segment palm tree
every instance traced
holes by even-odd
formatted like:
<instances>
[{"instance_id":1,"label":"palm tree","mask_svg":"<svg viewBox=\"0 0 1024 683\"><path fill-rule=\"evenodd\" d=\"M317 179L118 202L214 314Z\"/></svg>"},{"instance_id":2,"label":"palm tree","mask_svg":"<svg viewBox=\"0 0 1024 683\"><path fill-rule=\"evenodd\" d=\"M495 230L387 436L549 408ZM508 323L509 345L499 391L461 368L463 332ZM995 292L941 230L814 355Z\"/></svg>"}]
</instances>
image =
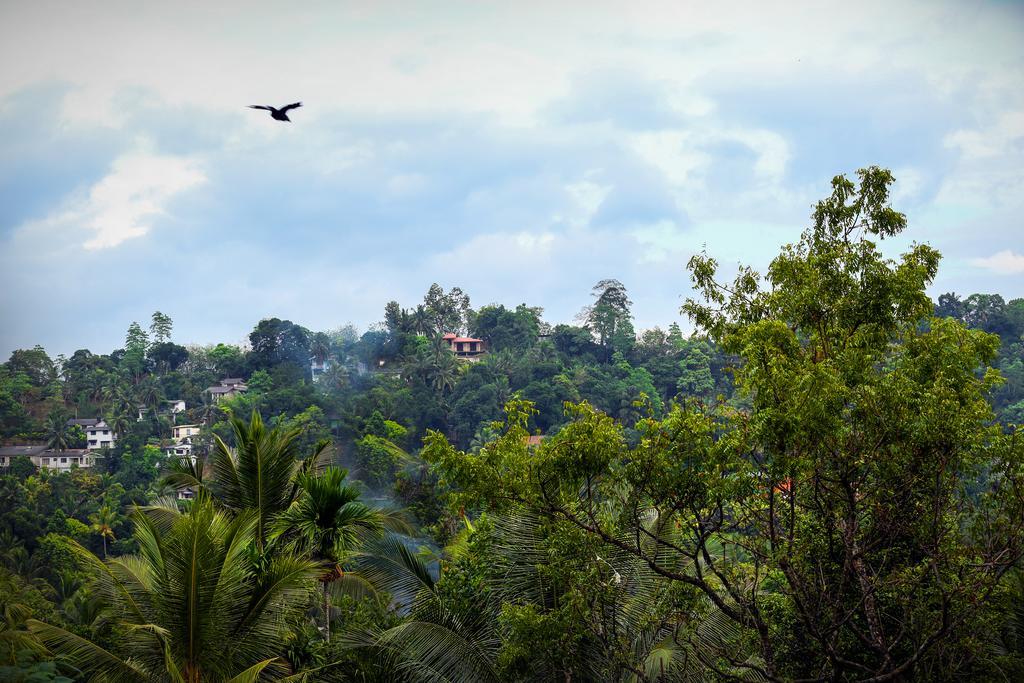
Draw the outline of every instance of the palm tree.
<instances>
[{"instance_id":1,"label":"palm tree","mask_svg":"<svg viewBox=\"0 0 1024 683\"><path fill-rule=\"evenodd\" d=\"M3 605L2 616L0 620L0 665L13 665L17 664L19 656L26 652L37 656L46 654L46 649L35 635L26 630L25 626L32 614L31 608L23 604L14 602L8 602ZM16 587L12 581L12 589ZM15 593L6 591L9 595Z\"/></svg>"},{"instance_id":2,"label":"palm tree","mask_svg":"<svg viewBox=\"0 0 1024 683\"><path fill-rule=\"evenodd\" d=\"M424 305L419 304L411 314L411 321L413 330L418 334L428 335L432 330L430 316Z\"/></svg>"},{"instance_id":3,"label":"palm tree","mask_svg":"<svg viewBox=\"0 0 1024 683\"><path fill-rule=\"evenodd\" d=\"M46 422L46 432L47 442L50 448L54 450L61 451L65 450L69 447L70 439L66 416L62 411L55 410L48 414Z\"/></svg>"},{"instance_id":4,"label":"palm tree","mask_svg":"<svg viewBox=\"0 0 1024 683\"><path fill-rule=\"evenodd\" d=\"M327 565L327 569L320 576L323 595L324 631L326 639L330 641L330 615L329 586L344 575L343 564L351 557L352 553L372 539L379 538L385 530L411 532L407 523L400 513L371 507L362 502L360 488L346 482L347 470L328 466L320 475L305 471L297 477L301 494L275 522L275 536L293 534L295 547Z\"/></svg>"},{"instance_id":5,"label":"palm tree","mask_svg":"<svg viewBox=\"0 0 1024 683\"><path fill-rule=\"evenodd\" d=\"M118 521L118 514L108 505L103 505L94 513L89 517L94 530L101 536L103 544L103 558L107 559L107 539L116 540L113 527Z\"/></svg>"},{"instance_id":6,"label":"palm tree","mask_svg":"<svg viewBox=\"0 0 1024 683\"><path fill-rule=\"evenodd\" d=\"M130 406L124 405L121 410L114 412L106 419L107 424L109 425L113 434L121 438L130 431L133 423L133 420L129 412Z\"/></svg>"},{"instance_id":7,"label":"palm tree","mask_svg":"<svg viewBox=\"0 0 1024 683\"><path fill-rule=\"evenodd\" d=\"M141 381L135 388L135 396L136 402L147 407L152 409L156 413L163 399L163 393L159 384L150 375Z\"/></svg>"},{"instance_id":8,"label":"palm tree","mask_svg":"<svg viewBox=\"0 0 1024 683\"><path fill-rule=\"evenodd\" d=\"M318 364L322 364L330 355L330 339L327 334L318 331L313 337L311 341L310 350L312 357Z\"/></svg>"},{"instance_id":9,"label":"palm tree","mask_svg":"<svg viewBox=\"0 0 1024 683\"><path fill-rule=\"evenodd\" d=\"M273 518L287 509L298 496L298 487L295 478L304 463L297 459L297 440L301 433L301 428L285 429L281 426L268 431L258 412L254 410L248 422L232 414L230 420L236 448L229 447L219 436L215 435L215 446L210 458L212 476L209 484L212 494L219 505L238 515L250 509L256 513L256 544L261 551L269 537ZM328 444L318 444L317 451L305 462L311 468Z\"/></svg>"},{"instance_id":10,"label":"palm tree","mask_svg":"<svg viewBox=\"0 0 1024 683\"><path fill-rule=\"evenodd\" d=\"M432 344L432 363L430 369L430 382L434 389L441 393L445 393L453 389L458 379L460 371L460 364L442 338L437 337Z\"/></svg>"},{"instance_id":11,"label":"palm tree","mask_svg":"<svg viewBox=\"0 0 1024 683\"><path fill-rule=\"evenodd\" d=\"M81 669L91 680L184 683L215 681L230 683L254 682L262 675L288 673L284 661L278 657L290 621L300 617L317 571L316 564L287 553L279 553L256 572L249 550L256 542L256 515L248 511L233 518L218 511L204 495L186 513L156 518L136 513L134 535L140 554L102 561L76 543L75 550L95 578L94 589L105 600L120 635L111 651L64 629L32 619L27 621L28 628L54 653Z\"/></svg>"}]
</instances>

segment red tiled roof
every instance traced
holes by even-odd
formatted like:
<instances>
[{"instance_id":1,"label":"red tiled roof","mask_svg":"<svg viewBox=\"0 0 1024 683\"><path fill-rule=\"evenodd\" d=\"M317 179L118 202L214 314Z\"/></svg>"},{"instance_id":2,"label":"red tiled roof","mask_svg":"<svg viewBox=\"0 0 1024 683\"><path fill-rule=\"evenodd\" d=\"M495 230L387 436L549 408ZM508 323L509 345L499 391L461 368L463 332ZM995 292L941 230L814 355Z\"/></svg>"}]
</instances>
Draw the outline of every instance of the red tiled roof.
<instances>
[{"instance_id":1,"label":"red tiled roof","mask_svg":"<svg viewBox=\"0 0 1024 683\"><path fill-rule=\"evenodd\" d=\"M466 337L455 337L449 340L457 343L464 342L481 342L484 340L474 338Z\"/></svg>"}]
</instances>

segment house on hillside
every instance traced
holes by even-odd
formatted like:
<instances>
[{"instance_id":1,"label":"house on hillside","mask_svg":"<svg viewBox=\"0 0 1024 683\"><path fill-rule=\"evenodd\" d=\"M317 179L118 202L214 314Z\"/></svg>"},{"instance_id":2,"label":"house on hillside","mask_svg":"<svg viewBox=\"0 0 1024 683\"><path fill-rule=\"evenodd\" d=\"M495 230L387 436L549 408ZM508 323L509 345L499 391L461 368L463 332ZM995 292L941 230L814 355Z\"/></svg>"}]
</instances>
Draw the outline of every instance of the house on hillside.
<instances>
[{"instance_id":1,"label":"house on hillside","mask_svg":"<svg viewBox=\"0 0 1024 683\"><path fill-rule=\"evenodd\" d=\"M193 443L193 438L199 435L201 429L200 425L191 424L189 425L177 425L172 428L172 442L168 445L163 446L166 457L190 458L195 463L195 457L192 453Z\"/></svg>"},{"instance_id":2,"label":"house on hillside","mask_svg":"<svg viewBox=\"0 0 1024 683\"><path fill-rule=\"evenodd\" d=\"M28 457L32 464L38 468L62 471L67 471L74 467L91 468L96 462L98 455L87 449L68 449L60 451L49 449L44 445L36 445L32 446L12 446L0 447L0 467L9 467L16 457Z\"/></svg>"},{"instance_id":3,"label":"house on hillside","mask_svg":"<svg viewBox=\"0 0 1024 683\"><path fill-rule=\"evenodd\" d=\"M486 353L485 348L485 342L480 339L469 337L461 337L452 333L448 333L443 336L443 339L451 351L457 358L474 360Z\"/></svg>"},{"instance_id":4,"label":"house on hillside","mask_svg":"<svg viewBox=\"0 0 1024 683\"><path fill-rule=\"evenodd\" d=\"M66 421L68 426L80 426L86 434L87 450L97 450L105 448L113 447L117 438L110 426L101 418L77 418Z\"/></svg>"},{"instance_id":5,"label":"house on hillside","mask_svg":"<svg viewBox=\"0 0 1024 683\"><path fill-rule=\"evenodd\" d=\"M220 380L220 384L208 388L207 391L215 402L219 402L224 398L230 398L246 391L247 387L241 378L228 378Z\"/></svg>"},{"instance_id":6,"label":"house on hillside","mask_svg":"<svg viewBox=\"0 0 1024 683\"><path fill-rule=\"evenodd\" d=\"M319 381L320 377L329 371L333 363L330 358L326 358L319 360L314 356L310 358L311 378L313 382Z\"/></svg>"}]
</instances>

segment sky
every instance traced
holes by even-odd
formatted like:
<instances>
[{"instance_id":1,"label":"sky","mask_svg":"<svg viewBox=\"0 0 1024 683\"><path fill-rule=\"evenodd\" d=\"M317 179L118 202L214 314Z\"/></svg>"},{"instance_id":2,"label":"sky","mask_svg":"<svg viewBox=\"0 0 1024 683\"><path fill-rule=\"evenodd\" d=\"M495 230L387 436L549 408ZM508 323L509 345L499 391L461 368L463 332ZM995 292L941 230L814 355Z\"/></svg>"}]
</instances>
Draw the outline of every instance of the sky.
<instances>
[{"instance_id":1,"label":"sky","mask_svg":"<svg viewBox=\"0 0 1024 683\"><path fill-rule=\"evenodd\" d=\"M0 4L0 358L40 343L53 355L86 348L102 354L122 346L127 326L159 310L173 317L177 343L242 342L259 319L277 316L319 331L380 322L387 300L414 306L433 282L467 291L475 308L490 303L542 305L547 322L572 322L600 278L618 278L629 288L637 328L683 324L678 308L691 291L685 262L704 249L727 268L742 262L763 270L782 245L796 241L835 175L870 165L888 167L896 176L893 204L908 215L909 229L885 250L894 257L911 242L928 242L945 255L932 293L1000 292L1008 301L1024 293L1024 2L953 2L451 2L203 3L37 2ZM305 103L283 124L246 105Z\"/></svg>"}]
</instances>

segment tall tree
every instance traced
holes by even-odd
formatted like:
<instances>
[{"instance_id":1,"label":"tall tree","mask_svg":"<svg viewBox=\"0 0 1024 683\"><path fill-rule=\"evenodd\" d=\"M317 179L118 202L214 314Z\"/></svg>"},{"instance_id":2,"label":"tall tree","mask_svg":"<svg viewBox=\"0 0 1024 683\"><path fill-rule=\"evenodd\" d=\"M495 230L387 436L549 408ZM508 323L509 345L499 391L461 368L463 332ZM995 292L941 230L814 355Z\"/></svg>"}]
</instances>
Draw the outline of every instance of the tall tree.
<instances>
[{"instance_id":1,"label":"tall tree","mask_svg":"<svg viewBox=\"0 0 1024 683\"><path fill-rule=\"evenodd\" d=\"M59 451L66 450L69 446L71 438L67 422L67 417L63 410L54 410L49 413L46 422L46 435L48 446L52 449Z\"/></svg>"},{"instance_id":2,"label":"tall tree","mask_svg":"<svg viewBox=\"0 0 1024 683\"><path fill-rule=\"evenodd\" d=\"M301 432L297 429L267 428L259 414L254 410L248 422L232 414L230 421L235 448L231 448L217 434L210 460L213 475L208 485L216 501L236 515L251 510L255 515L255 541L258 548L262 549L269 537L273 518L288 508L298 494L295 478L303 464L298 459L297 440ZM312 464L327 444L320 444L316 453L311 456L308 464Z\"/></svg>"},{"instance_id":3,"label":"tall tree","mask_svg":"<svg viewBox=\"0 0 1024 683\"><path fill-rule=\"evenodd\" d=\"M150 330L154 343L162 343L170 341L173 326L173 322L171 318L160 311L156 311L152 315Z\"/></svg>"},{"instance_id":4,"label":"tall tree","mask_svg":"<svg viewBox=\"0 0 1024 683\"><path fill-rule=\"evenodd\" d=\"M817 203L811 228L771 262L765 281L745 267L730 284L717 281L715 260L700 254L689 262L695 289L703 299L684 306L699 328L741 360L735 379L751 408L690 403L675 407L666 419L639 421L640 439L628 439L622 427L585 404L570 409L571 422L532 451L523 442L531 409L513 400L502 434L475 454L458 452L433 433L424 452L455 492L453 504L503 509L519 505L601 540L611 550L636 556L666 580L694 589L745 634L739 640L756 645L757 657L737 656L736 642L722 643L703 656L726 678L752 673L769 680L930 680L989 669L974 640L1003 576L1023 558L1024 543L1024 438L995 424L986 396L999 378L990 365L1000 340L947 318L920 325L934 310L925 290L936 274L939 253L924 245L913 245L897 262L884 257L874 242L903 232L907 219L888 204L891 173L873 167L859 172L859 182L836 176L831 196ZM641 531L653 517L665 521L656 530Z\"/></svg>"},{"instance_id":5,"label":"tall tree","mask_svg":"<svg viewBox=\"0 0 1024 683\"><path fill-rule=\"evenodd\" d=\"M126 334L124 353L121 363L136 379L141 375L145 368L146 355L149 345L148 335L137 322L132 322Z\"/></svg>"},{"instance_id":6,"label":"tall tree","mask_svg":"<svg viewBox=\"0 0 1024 683\"><path fill-rule=\"evenodd\" d=\"M107 539L115 540L114 527L118 521L118 514L110 505L103 505L94 513L90 516L90 520L93 530L101 536L103 548L103 558L107 559Z\"/></svg>"},{"instance_id":7,"label":"tall tree","mask_svg":"<svg viewBox=\"0 0 1024 683\"><path fill-rule=\"evenodd\" d=\"M469 297L458 287L453 287L447 294L439 284L433 283L425 296L423 305L425 314L430 323L432 333L436 335L442 335L446 333L460 334L466 331L467 319L470 309Z\"/></svg>"},{"instance_id":8,"label":"tall tree","mask_svg":"<svg viewBox=\"0 0 1024 683\"><path fill-rule=\"evenodd\" d=\"M331 629L330 612L330 585L344 576L343 565L351 559L354 552L371 540L380 537L386 528L402 531L411 530L399 515L368 506L362 501L359 488L345 481L348 471L334 467L329 467L319 474L309 472L301 473L297 480L300 496L275 521L275 535L294 535L296 548L311 553L314 558L327 564L319 579L322 584L324 632L329 642Z\"/></svg>"},{"instance_id":9,"label":"tall tree","mask_svg":"<svg viewBox=\"0 0 1024 683\"><path fill-rule=\"evenodd\" d=\"M598 338L600 344L608 349L627 353L635 341L635 335L632 324L631 301L623 284L615 279L605 279L598 282L593 289L593 295L596 299L595 303L585 308L581 315L589 328Z\"/></svg>"}]
</instances>

